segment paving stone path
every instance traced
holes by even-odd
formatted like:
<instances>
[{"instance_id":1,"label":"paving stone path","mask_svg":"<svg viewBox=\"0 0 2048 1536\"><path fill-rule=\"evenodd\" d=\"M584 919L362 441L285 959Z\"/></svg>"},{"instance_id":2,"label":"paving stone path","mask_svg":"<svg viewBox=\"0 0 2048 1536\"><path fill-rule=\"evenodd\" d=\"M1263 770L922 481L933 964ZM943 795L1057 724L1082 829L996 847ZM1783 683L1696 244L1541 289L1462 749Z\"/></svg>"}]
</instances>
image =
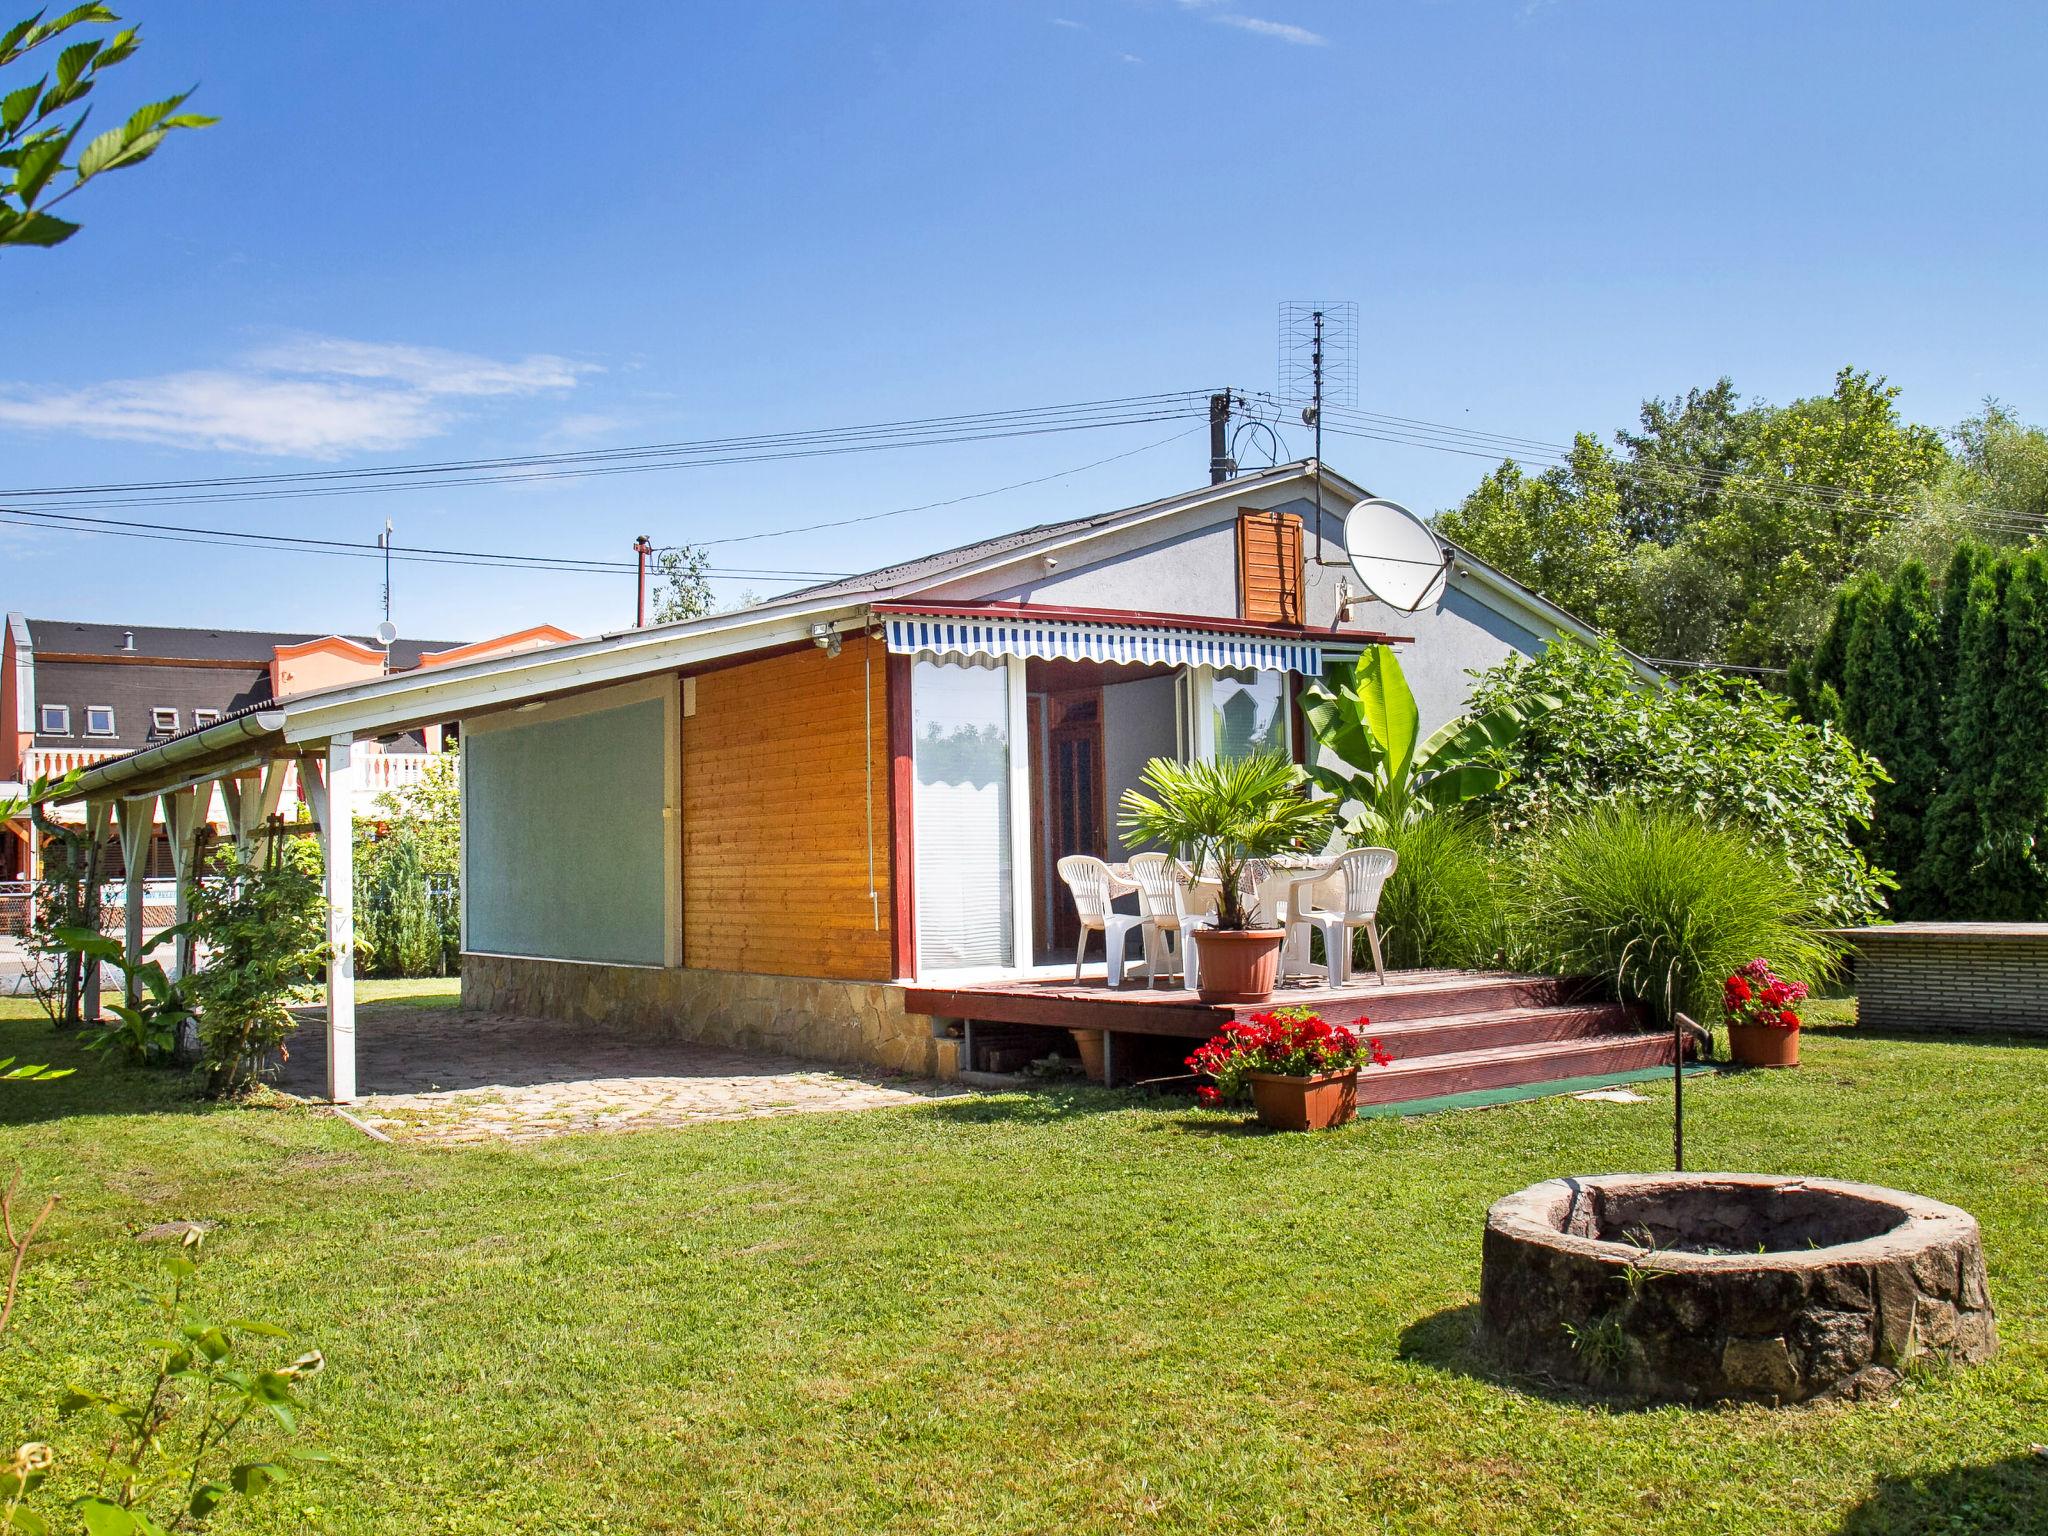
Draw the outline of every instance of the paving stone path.
<instances>
[{"instance_id":1,"label":"paving stone path","mask_svg":"<svg viewBox=\"0 0 2048 1536\"><path fill-rule=\"evenodd\" d=\"M445 1143L526 1142L566 1133L657 1128L786 1114L893 1107L960 1092L932 1081L857 1075L791 1059L675 1040L650 1039L554 1021L399 1005L371 1005L359 1009L357 1051L361 1100L350 1113L395 1140ZM307 1018L276 1086L309 1099L325 1097L325 1045L317 1018Z\"/></svg>"}]
</instances>

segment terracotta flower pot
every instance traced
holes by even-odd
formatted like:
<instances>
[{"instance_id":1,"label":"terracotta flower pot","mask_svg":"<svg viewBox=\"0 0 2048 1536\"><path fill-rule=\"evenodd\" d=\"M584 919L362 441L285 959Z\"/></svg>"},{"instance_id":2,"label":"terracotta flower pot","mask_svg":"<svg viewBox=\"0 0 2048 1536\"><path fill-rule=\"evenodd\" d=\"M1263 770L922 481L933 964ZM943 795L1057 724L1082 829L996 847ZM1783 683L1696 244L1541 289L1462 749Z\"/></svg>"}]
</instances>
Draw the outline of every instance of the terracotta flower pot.
<instances>
[{"instance_id":1,"label":"terracotta flower pot","mask_svg":"<svg viewBox=\"0 0 2048 1536\"><path fill-rule=\"evenodd\" d=\"M1085 1075L1089 1080L1099 1083L1106 1081L1104 1034L1103 1030L1074 1028L1069 1031L1077 1046Z\"/></svg>"},{"instance_id":2,"label":"terracotta flower pot","mask_svg":"<svg viewBox=\"0 0 2048 1536\"><path fill-rule=\"evenodd\" d=\"M1278 983L1280 955L1285 941L1285 930L1234 930L1200 929L1192 935L1198 950L1200 984L1197 995L1203 1002L1257 1004L1269 1000Z\"/></svg>"},{"instance_id":3,"label":"terracotta flower pot","mask_svg":"<svg viewBox=\"0 0 2048 1536\"><path fill-rule=\"evenodd\" d=\"M1778 1067L1796 1067L1799 1063L1800 1031L1759 1025L1730 1023L1727 1027L1731 1057L1735 1063L1747 1066Z\"/></svg>"},{"instance_id":4,"label":"terracotta flower pot","mask_svg":"<svg viewBox=\"0 0 2048 1536\"><path fill-rule=\"evenodd\" d=\"M1259 1121L1268 1128L1299 1131L1327 1129L1349 1122L1356 1114L1357 1068L1306 1077L1299 1077L1255 1072L1247 1074Z\"/></svg>"}]
</instances>

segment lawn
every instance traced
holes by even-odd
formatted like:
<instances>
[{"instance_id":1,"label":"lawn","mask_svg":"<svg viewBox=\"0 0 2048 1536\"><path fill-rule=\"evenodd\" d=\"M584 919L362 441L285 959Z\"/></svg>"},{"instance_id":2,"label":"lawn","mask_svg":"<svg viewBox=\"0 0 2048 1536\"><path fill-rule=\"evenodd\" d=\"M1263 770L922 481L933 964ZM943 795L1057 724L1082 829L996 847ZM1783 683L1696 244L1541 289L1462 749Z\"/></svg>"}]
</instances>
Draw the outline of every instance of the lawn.
<instances>
[{"instance_id":1,"label":"lawn","mask_svg":"<svg viewBox=\"0 0 2048 1536\"><path fill-rule=\"evenodd\" d=\"M1893 1402L1795 1411L1621 1412L1521 1391L1493 1380L1466 1344L1478 1282L1478 1231L1489 1199L1548 1175L1663 1166L1669 1150L1668 1097L1639 1106L1550 1100L1309 1137L1246 1134L1230 1116L1081 1089L502 1148L432 1150L380 1145L317 1110L205 1107L166 1077L85 1061L73 1079L6 1087L0 1154L64 1201L28 1271L14 1332L0 1349L5 1429L78 1450L49 1409L64 1379L100 1381L148 1330L130 1294L160 1253L131 1234L174 1217L216 1221L204 1283L219 1313L272 1319L328 1353L309 1432L347 1461L285 1492L260 1528L348 1532L933 1531L2048 1532L2048 1366L2048 1049L2014 1042L1875 1039L1825 1026L1808 1032L1804 1070L1699 1079L1688 1090L1688 1144L1696 1166L1812 1173L1891 1183L1965 1205L1982 1219L2004 1350L1984 1368L1913 1378ZM0 1055L77 1062L69 1043L0 1002Z\"/></svg>"}]
</instances>

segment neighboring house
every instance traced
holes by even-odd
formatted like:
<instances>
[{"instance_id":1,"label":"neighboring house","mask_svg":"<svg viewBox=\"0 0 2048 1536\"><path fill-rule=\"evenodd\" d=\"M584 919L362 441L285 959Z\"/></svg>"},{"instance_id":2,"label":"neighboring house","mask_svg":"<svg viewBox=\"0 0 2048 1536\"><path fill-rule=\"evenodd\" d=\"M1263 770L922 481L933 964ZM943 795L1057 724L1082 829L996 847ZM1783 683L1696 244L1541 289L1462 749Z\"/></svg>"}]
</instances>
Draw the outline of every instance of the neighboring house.
<instances>
[{"instance_id":1,"label":"neighboring house","mask_svg":"<svg viewBox=\"0 0 2048 1536\"><path fill-rule=\"evenodd\" d=\"M1319 541L1314 466L1291 463L1144 504L1025 530L704 618L337 685L87 776L83 796L102 804L287 757L325 764L314 791L336 896L346 896L349 813L363 799L362 742L437 721L459 721L463 766L465 1003L487 1009L663 1031L919 1072L950 1073L955 1045L903 1006L905 981L1012 976L1071 954L1071 912L1052 864L1067 851L1117 853L1116 802L1151 756L1206 758L1271 743L1299 755L1306 743L1295 701L1301 680L1379 640L1399 646L1428 727L1460 710L1474 670L1586 626L1485 564L1458 552L1442 602L1424 613L1393 612L1363 597L1345 562L1341 511L1367 493L1324 468ZM353 1097L353 981L338 966L330 997L331 1089Z\"/></svg>"},{"instance_id":2,"label":"neighboring house","mask_svg":"<svg viewBox=\"0 0 2048 1536\"><path fill-rule=\"evenodd\" d=\"M333 635L275 634L216 629L149 627L34 619L10 612L0 650L0 781L29 782L148 748L292 695L395 673L508 653L575 638L554 626L540 626L480 643L395 640L388 653L374 641ZM377 770L382 788L416 778L425 751L440 747L440 726L435 724L396 735L381 749L389 757ZM34 878L38 852L26 822L0 826L0 881ZM149 875L169 876L171 861L159 831L150 858Z\"/></svg>"}]
</instances>

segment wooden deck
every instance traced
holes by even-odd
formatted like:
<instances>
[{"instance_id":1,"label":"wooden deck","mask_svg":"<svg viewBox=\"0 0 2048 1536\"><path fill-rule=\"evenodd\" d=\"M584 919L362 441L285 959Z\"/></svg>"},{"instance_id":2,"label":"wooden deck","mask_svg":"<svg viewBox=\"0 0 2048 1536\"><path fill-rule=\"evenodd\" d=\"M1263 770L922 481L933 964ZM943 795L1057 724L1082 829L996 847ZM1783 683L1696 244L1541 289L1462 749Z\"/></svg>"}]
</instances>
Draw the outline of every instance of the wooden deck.
<instances>
[{"instance_id":1,"label":"wooden deck","mask_svg":"<svg viewBox=\"0 0 2048 1536\"><path fill-rule=\"evenodd\" d=\"M1284 984L1267 1003L1256 1005L1205 1004L1191 990L1134 984L1113 990L1100 980L1033 978L963 986L912 986L904 992L908 1011L959 1023L970 1071L981 1041L1039 1029L1102 1031L1107 1081L1114 1085L1144 1074L1135 1062L1178 1058L1130 1037L1163 1037L1191 1042L1211 1037L1225 1024L1276 1007L1307 1006L1329 1020L1372 1034L1394 1058L1394 1066L1370 1071L1360 1081L1361 1102L1402 1102L1456 1092L1627 1071L1671 1062L1670 1036L1646 1031L1636 1011L1599 998L1587 983L1567 978L1497 972L1391 971L1384 986L1371 978L1339 988L1318 982Z\"/></svg>"}]
</instances>

